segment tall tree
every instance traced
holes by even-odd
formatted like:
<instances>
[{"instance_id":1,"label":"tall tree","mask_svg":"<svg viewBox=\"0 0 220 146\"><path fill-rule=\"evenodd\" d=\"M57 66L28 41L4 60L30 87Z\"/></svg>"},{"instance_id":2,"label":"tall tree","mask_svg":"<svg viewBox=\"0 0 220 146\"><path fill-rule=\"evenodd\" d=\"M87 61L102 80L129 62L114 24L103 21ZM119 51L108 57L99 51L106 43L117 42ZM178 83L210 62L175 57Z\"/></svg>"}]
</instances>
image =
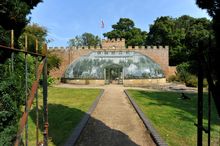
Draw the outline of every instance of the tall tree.
<instances>
[{"instance_id":1,"label":"tall tree","mask_svg":"<svg viewBox=\"0 0 220 146\"><path fill-rule=\"evenodd\" d=\"M26 16L31 13L31 10L40 2L42 2L42 0L15 0L4 0L6 1L1 1L0 8L0 17L1 19L0 24L5 30L9 30L14 29L17 38L19 37L23 29L29 21Z\"/></svg>"},{"instance_id":2,"label":"tall tree","mask_svg":"<svg viewBox=\"0 0 220 146\"><path fill-rule=\"evenodd\" d=\"M86 32L81 35L78 35L68 41L68 43L70 47L73 46L99 46L101 42L100 38L99 37L92 34L93 33L88 33Z\"/></svg>"},{"instance_id":3,"label":"tall tree","mask_svg":"<svg viewBox=\"0 0 220 146\"><path fill-rule=\"evenodd\" d=\"M27 36L28 42L28 48L27 46L28 51L36 52L37 50L35 50L36 46L35 40L36 41L37 39L38 46L38 52L41 52L43 47L45 47L42 45L50 41L46 38L48 34L48 32L46 28L35 23L27 25L24 29L24 31L19 38L19 44L20 48L24 48L25 36ZM49 52L48 53L48 75L51 70L57 68L58 70L61 63L61 59L56 55Z\"/></svg>"},{"instance_id":4,"label":"tall tree","mask_svg":"<svg viewBox=\"0 0 220 146\"><path fill-rule=\"evenodd\" d=\"M46 39L47 35L47 31L48 32L46 28L35 23L34 23L32 24L27 25L24 29L24 31L21 36L20 35L18 42L19 40L19 47L24 48L25 36L27 36L28 42L28 47L26 47L30 50L29 51L35 52L35 46L36 46L35 42L36 40L38 41L38 45L39 49L38 51L41 51L43 43L45 43L49 41Z\"/></svg>"},{"instance_id":5,"label":"tall tree","mask_svg":"<svg viewBox=\"0 0 220 146\"><path fill-rule=\"evenodd\" d=\"M42 0L4 0L0 2L0 33L2 41L1 39L0 41L1 45L7 45L7 47L10 43L10 32L7 31L14 29L15 38L14 43L16 48L18 48L18 39L21 34L22 34L23 28L27 25L30 20L30 18L27 18L27 15L30 14L32 9L37 6L38 3L42 2ZM10 53L12 52L0 51L0 56L1 58L0 63L6 62L5 61L6 59L10 57Z\"/></svg>"},{"instance_id":6,"label":"tall tree","mask_svg":"<svg viewBox=\"0 0 220 146\"><path fill-rule=\"evenodd\" d=\"M195 18L185 15L182 16L178 18L172 18L167 16L163 16L156 19L154 23L155 24L150 25L150 30L147 39L147 44L150 45L167 45L170 47L169 52L170 58L169 63L170 61L170 65L177 65L183 62L185 62L189 60L190 54L190 48L193 46L186 46L190 44L186 41L186 37L188 33L189 36L191 31L194 31L198 33L201 31L205 30L210 31L211 21L207 19L199 19ZM194 37L193 41L198 43L198 39ZM195 29L197 25L200 25L199 29Z\"/></svg>"},{"instance_id":7,"label":"tall tree","mask_svg":"<svg viewBox=\"0 0 220 146\"><path fill-rule=\"evenodd\" d=\"M117 23L112 25L113 30L109 32L103 34L104 36L110 38L108 39L119 38L125 38L127 47L128 46L140 46L145 45L145 41L147 36L147 32L143 31L140 30L142 29L136 28L134 23L131 19L125 18L120 18L118 22Z\"/></svg>"}]
</instances>

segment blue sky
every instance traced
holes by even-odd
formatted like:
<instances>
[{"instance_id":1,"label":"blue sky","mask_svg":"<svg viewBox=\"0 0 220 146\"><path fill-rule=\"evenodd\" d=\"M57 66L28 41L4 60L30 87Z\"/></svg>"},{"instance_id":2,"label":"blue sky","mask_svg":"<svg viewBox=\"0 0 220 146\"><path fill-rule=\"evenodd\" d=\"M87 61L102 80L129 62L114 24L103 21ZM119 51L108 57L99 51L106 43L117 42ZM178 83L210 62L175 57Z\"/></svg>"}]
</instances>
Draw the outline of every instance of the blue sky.
<instances>
[{"instance_id":1,"label":"blue sky","mask_svg":"<svg viewBox=\"0 0 220 146\"><path fill-rule=\"evenodd\" d=\"M178 17L185 14L195 17L205 17L209 18L207 12L198 8L195 3L196 0L44 0L44 2L39 4L32 12L31 16L31 22L37 23L42 26L46 27L48 30L48 39L54 40L47 46L68 46L67 41L77 35L80 35L85 32L89 32L99 36L103 38L102 33L112 30L111 25L116 23L121 18L130 18L135 22L135 26L143 30L148 31L150 23L151 25L157 17L164 16ZM101 25L101 20L103 20L105 26L102 30Z\"/></svg>"}]
</instances>

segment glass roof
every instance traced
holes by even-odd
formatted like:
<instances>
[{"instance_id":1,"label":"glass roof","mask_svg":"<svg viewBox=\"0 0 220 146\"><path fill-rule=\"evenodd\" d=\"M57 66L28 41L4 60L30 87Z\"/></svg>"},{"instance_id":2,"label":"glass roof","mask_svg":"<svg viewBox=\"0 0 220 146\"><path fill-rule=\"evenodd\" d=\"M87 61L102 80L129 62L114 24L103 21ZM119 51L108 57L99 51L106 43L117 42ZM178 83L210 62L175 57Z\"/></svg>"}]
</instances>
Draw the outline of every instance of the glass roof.
<instances>
[{"instance_id":1,"label":"glass roof","mask_svg":"<svg viewBox=\"0 0 220 146\"><path fill-rule=\"evenodd\" d=\"M121 67L123 72L124 79L149 78L159 78L164 77L164 74L160 66L148 57L140 53L135 52L131 51L94 51L96 52L92 52L87 55L81 57L77 60L76 61L71 63L65 72L64 77L65 78L86 79L104 79L106 68L112 65L118 67L122 66Z\"/></svg>"}]
</instances>

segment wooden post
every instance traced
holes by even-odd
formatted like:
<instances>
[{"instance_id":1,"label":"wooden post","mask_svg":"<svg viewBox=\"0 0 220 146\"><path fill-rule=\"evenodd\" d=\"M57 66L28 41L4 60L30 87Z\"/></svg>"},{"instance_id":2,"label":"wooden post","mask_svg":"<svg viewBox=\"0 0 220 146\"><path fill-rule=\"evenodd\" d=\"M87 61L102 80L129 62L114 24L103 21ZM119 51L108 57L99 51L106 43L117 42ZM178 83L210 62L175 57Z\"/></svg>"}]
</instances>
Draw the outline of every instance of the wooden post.
<instances>
[{"instance_id":1,"label":"wooden post","mask_svg":"<svg viewBox=\"0 0 220 146\"><path fill-rule=\"evenodd\" d=\"M29 50L27 49L28 45L28 39L26 34L25 37L25 51Z\"/></svg>"},{"instance_id":2,"label":"wooden post","mask_svg":"<svg viewBox=\"0 0 220 146\"><path fill-rule=\"evenodd\" d=\"M11 30L11 41L10 45L12 45L9 47L14 48L14 30Z\"/></svg>"},{"instance_id":3,"label":"wooden post","mask_svg":"<svg viewBox=\"0 0 220 146\"><path fill-rule=\"evenodd\" d=\"M11 41L10 45L12 45L9 47L14 48L14 30L11 30ZM14 69L14 52L12 52L11 57L11 70L13 73Z\"/></svg>"},{"instance_id":4,"label":"wooden post","mask_svg":"<svg viewBox=\"0 0 220 146\"><path fill-rule=\"evenodd\" d=\"M35 43L35 52L38 53L38 40L36 38Z\"/></svg>"}]
</instances>

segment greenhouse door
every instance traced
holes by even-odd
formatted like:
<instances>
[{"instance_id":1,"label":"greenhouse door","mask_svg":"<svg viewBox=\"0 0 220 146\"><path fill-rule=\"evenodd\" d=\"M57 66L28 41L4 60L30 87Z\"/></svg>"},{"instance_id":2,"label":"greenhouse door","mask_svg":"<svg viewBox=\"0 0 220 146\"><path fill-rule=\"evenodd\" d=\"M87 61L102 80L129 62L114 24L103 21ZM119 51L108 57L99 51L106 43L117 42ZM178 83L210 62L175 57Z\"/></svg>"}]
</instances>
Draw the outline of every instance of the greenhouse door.
<instances>
[{"instance_id":1,"label":"greenhouse door","mask_svg":"<svg viewBox=\"0 0 220 146\"><path fill-rule=\"evenodd\" d=\"M122 66L115 64L108 66L105 68L105 83L108 84L123 84L123 70Z\"/></svg>"}]
</instances>

